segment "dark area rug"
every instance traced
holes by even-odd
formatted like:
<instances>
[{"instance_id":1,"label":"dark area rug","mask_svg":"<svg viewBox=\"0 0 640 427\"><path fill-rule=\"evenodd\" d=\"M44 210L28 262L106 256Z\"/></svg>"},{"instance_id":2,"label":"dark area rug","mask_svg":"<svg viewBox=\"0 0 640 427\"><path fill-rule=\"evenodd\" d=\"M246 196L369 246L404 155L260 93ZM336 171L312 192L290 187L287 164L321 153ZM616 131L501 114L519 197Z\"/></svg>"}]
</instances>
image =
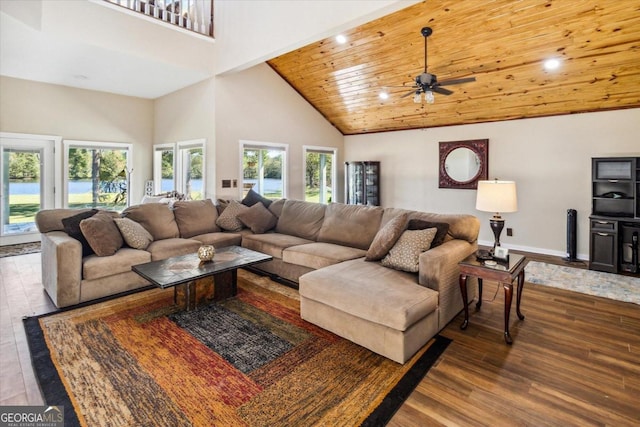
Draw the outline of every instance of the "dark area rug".
<instances>
[{"instance_id":1,"label":"dark area rug","mask_svg":"<svg viewBox=\"0 0 640 427\"><path fill-rule=\"evenodd\" d=\"M34 242L32 243L18 244L14 245L0 246L0 258L21 255L33 253L37 253L41 251L41 246L40 242Z\"/></svg>"},{"instance_id":2,"label":"dark area rug","mask_svg":"<svg viewBox=\"0 0 640 427\"><path fill-rule=\"evenodd\" d=\"M89 306L24 320L35 373L47 405L64 405L66 425L108 425L200 426L223 425L274 426L313 425L384 426L452 341L438 335L404 365L398 364L302 320L297 299L241 279L236 297L189 312L177 311L173 305L173 292L154 289Z\"/></svg>"}]
</instances>

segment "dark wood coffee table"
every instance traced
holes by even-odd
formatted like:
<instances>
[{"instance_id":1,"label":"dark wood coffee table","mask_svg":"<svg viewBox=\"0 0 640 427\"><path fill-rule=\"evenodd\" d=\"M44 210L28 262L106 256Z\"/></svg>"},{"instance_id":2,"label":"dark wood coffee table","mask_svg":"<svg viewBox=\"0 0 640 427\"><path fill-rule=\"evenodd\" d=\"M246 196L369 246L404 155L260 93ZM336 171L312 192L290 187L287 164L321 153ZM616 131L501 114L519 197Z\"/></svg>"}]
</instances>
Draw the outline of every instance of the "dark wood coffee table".
<instances>
[{"instance_id":1,"label":"dark wood coffee table","mask_svg":"<svg viewBox=\"0 0 640 427\"><path fill-rule=\"evenodd\" d=\"M229 246L217 249L213 261L207 262L201 262L196 253L173 257L166 259L133 266L132 270L152 283L162 289L174 287L174 300L176 304L189 311L200 305L214 301L228 298L237 294L237 269L244 267L271 260L272 256L237 246Z\"/></svg>"}]
</instances>

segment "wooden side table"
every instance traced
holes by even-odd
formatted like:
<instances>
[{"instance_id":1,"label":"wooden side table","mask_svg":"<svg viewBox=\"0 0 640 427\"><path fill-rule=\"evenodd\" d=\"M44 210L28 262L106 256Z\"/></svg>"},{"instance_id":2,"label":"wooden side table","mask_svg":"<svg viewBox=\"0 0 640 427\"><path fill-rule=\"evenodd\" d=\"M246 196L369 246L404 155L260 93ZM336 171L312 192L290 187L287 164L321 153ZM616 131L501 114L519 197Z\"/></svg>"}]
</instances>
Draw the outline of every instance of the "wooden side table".
<instances>
[{"instance_id":1,"label":"wooden side table","mask_svg":"<svg viewBox=\"0 0 640 427\"><path fill-rule=\"evenodd\" d=\"M520 306L524 282L525 268L528 263L526 257L516 254L509 254L509 261L499 262L494 266L487 265L482 261L476 259L475 255L471 255L459 263L460 272L459 283L462 295L465 315L465 319L461 325L461 329L466 329L469 322L469 316L467 292L467 276L473 276L478 278L478 301L476 305L477 310L481 309L482 299L483 279L496 281L503 286L505 294L504 319L505 323L504 336L506 344L512 344L513 340L509 332L509 322L513 290L513 282L517 277L517 298L516 311L519 319L524 320L524 316L520 310Z\"/></svg>"}]
</instances>

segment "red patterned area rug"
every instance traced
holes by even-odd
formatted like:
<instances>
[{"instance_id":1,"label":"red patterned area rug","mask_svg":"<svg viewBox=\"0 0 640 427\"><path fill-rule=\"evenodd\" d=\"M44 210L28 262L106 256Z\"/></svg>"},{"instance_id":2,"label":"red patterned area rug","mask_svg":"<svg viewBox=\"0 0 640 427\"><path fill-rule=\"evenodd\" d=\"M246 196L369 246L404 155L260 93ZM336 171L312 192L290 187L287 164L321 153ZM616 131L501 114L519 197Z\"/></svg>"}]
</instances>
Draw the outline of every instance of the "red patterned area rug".
<instances>
[{"instance_id":1,"label":"red patterned area rug","mask_svg":"<svg viewBox=\"0 0 640 427\"><path fill-rule=\"evenodd\" d=\"M257 285L242 275L237 297L189 312L175 310L172 290L151 290L76 309L24 319L34 367L46 404L65 406L65 425L180 426L328 426L385 425L450 343L449 339L437 336L404 365L398 364L302 320L299 314L299 302L294 298Z\"/></svg>"}]
</instances>

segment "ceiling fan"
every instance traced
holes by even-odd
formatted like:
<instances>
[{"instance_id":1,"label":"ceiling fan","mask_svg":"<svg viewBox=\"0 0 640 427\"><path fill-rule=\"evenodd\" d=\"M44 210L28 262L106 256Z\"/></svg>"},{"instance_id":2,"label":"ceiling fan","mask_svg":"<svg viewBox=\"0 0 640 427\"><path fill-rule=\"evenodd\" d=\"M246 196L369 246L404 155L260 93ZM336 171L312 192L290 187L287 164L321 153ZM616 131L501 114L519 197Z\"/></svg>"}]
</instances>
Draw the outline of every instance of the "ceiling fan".
<instances>
[{"instance_id":1,"label":"ceiling fan","mask_svg":"<svg viewBox=\"0 0 640 427\"><path fill-rule=\"evenodd\" d=\"M425 94L424 98L427 103L434 103L434 92L445 95L452 95L452 91L442 87L442 86L446 86L459 84L476 81L475 77L446 80L441 82L438 81L436 75L427 72L427 39L434 31L429 27L425 27L421 29L421 33L424 38L424 72L421 74L415 77L415 83L412 90L400 97L403 98L414 94L414 102L419 103L423 100L421 94Z\"/></svg>"}]
</instances>

